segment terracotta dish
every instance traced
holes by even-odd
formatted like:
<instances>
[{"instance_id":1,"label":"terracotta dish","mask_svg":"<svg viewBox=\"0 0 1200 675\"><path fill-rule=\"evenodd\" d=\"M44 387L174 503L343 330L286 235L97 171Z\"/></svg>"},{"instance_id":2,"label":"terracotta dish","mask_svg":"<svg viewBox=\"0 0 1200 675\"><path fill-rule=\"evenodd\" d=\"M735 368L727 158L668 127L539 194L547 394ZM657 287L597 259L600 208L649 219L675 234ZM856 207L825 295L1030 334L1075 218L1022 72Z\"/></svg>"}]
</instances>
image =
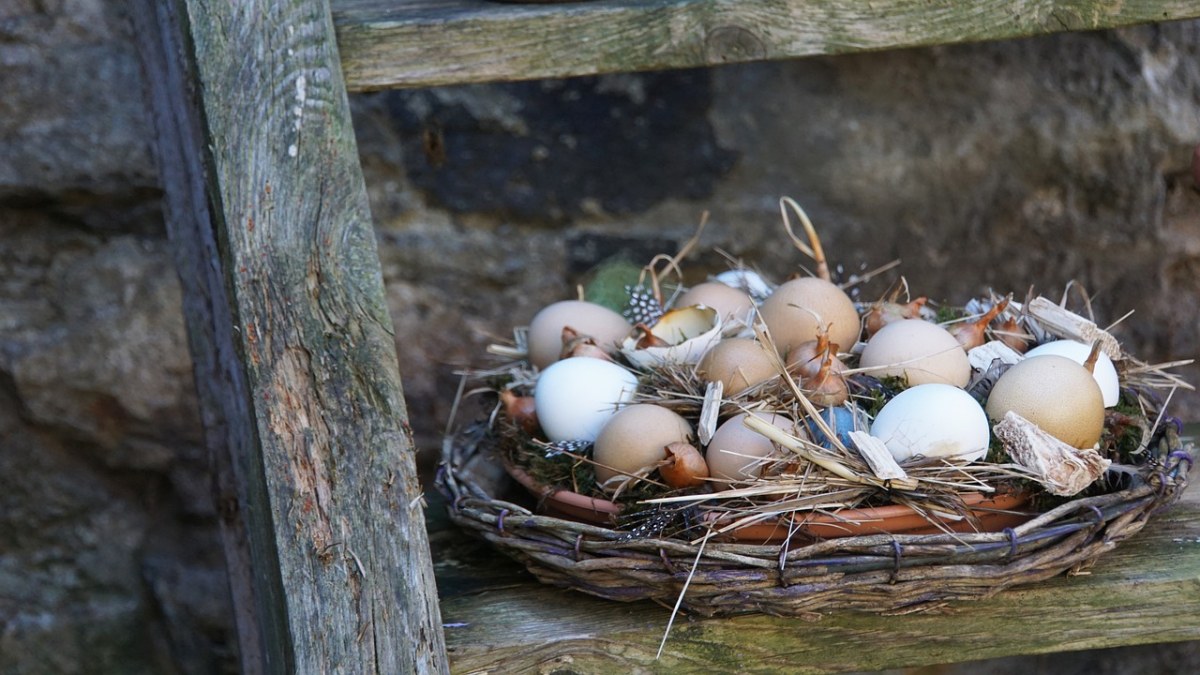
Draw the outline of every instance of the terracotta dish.
<instances>
[{"instance_id":1,"label":"terracotta dish","mask_svg":"<svg viewBox=\"0 0 1200 675\"><path fill-rule=\"evenodd\" d=\"M939 526L906 505L895 505L858 509L846 509L833 513L798 513L787 519L777 519L738 528L728 533L733 540L749 543L770 543L781 542L793 537L812 539L826 539L873 534L935 534L946 531L961 532L994 532L1018 525L1030 519L1035 513L1020 510L1031 498L1030 493L1008 493L989 497L978 493L971 493L961 498L975 520L948 515L937 519ZM514 479L539 500L540 510L547 514L604 526L613 526L621 508L611 501L589 497L572 491L543 486L522 469L506 462L506 470Z\"/></svg>"}]
</instances>

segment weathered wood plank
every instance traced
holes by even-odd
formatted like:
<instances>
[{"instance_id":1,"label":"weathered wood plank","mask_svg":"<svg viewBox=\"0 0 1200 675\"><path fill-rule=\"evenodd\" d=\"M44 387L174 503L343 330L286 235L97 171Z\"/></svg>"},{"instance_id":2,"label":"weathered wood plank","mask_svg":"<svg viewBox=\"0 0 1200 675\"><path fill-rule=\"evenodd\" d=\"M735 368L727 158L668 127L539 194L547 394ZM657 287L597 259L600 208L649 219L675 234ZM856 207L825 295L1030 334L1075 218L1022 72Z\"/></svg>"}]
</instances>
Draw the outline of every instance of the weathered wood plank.
<instances>
[{"instance_id":1,"label":"weathered wood plank","mask_svg":"<svg viewBox=\"0 0 1200 675\"><path fill-rule=\"evenodd\" d=\"M140 0L134 10L159 137L158 155L166 196L168 226L182 283L208 442L215 460L245 672L442 672L448 667L409 429L368 206L327 1L307 0L212 3L201 0Z\"/></svg>"},{"instance_id":2,"label":"weathered wood plank","mask_svg":"<svg viewBox=\"0 0 1200 675\"><path fill-rule=\"evenodd\" d=\"M441 85L455 83L529 79L672 68L1022 37L1063 31L1110 28L1141 23L1200 17L1200 4L1194 0L976 0L670 0L595 0L564 4L506 4L473 0L334 0L334 16L347 82L352 90Z\"/></svg>"},{"instance_id":3,"label":"weathered wood plank","mask_svg":"<svg viewBox=\"0 0 1200 675\"><path fill-rule=\"evenodd\" d=\"M516 567L497 565L491 552L455 535L447 519L432 521L452 669L456 672L543 672L556 665L587 673L655 671L677 673L809 673L880 669L939 664L1005 656L1200 639L1200 539L1200 490L1193 485L1180 502L1129 541L1105 555L1087 575L1065 577L1004 592L989 600L951 604L946 613L885 617L859 613L830 613L811 620L762 616L677 621L661 660L654 659L670 610L650 603L620 604L541 586Z\"/></svg>"}]
</instances>

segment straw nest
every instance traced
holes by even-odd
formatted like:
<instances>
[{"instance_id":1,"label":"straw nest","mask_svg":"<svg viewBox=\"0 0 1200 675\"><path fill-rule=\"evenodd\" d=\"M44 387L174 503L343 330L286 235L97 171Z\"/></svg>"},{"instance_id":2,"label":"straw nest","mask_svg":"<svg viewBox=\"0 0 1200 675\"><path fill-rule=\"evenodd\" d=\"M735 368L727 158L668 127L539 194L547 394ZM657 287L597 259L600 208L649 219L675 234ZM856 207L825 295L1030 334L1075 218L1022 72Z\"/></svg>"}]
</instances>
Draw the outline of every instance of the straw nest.
<instances>
[{"instance_id":1,"label":"straw nest","mask_svg":"<svg viewBox=\"0 0 1200 675\"><path fill-rule=\"evenodd\" d=\"M1110 333L1060 302L1026 296L1024 303L993 294L936 315L921 301L901 302L896 294L857 307L864 335L874 332L871 322L898 313L947 325L975 322L981 343L1066 339L1091 344L1091 361L1104 351L1120 370L1120 401L1103 412L1103 429L1093 447L1071 448L1017 414L995 419L988 448L979 448L978 458L904 456L866 432L881 408L910 386L904 378L885 378L861 366L862 345L843 352L818 342L815 353L824 365L804 373L787 366L787 351L773 363L774 375L729 397L698 369L696 355L647 359L632 350L675 345L648 338L651 324L681 291L664 300L656 261L679 274L679 264L700 233L677 256L656 258L627 297L639 319L638 342L607 354L637 377L637 395L625 403L650 403L679 415L696 435L683 445L707 445L718 422L744 411L764 411L792 421L782 428L751 421L746 425L770 440L773 452L755 461L741 479L709 477L705 466L690 484L666 478L672 452L636 470L599 464L586 443L548 442L528 411L540 372L526 360L527 346L520 331L514 344L490 350L514 360L465 374L456 408L473 393L486 403L475 420L447 434L437 484L448 497L451 520L525 565L540 581L614 600L653 600L707 616L757 612L793 616L834 609L898 612L917 611L954 599L987 597L1008 587L1086 568L1105 552L1144 527L1152 515L1173 502L1184 490L1195 449L1180 440L1181 424L1165 413L1174 389L1190 386L1168 372L1173 364L1145 364L1122 350ZM973 376L962 388L982 405L1012 362L1002 347L971 354ZM794 201L783 200L784 221L793 242L816 262L817 277L830 278L815 230ZM739 321L718 321L712 328L721 338L739 336L772 345L774 339L755 309ZM604 349L580 336L563 337L582 359ZM809 236L809 246L792 235L787 209L800 216ZM853 435L834 427L831 408L849 409Z\"/></svg>"}]
</instances>

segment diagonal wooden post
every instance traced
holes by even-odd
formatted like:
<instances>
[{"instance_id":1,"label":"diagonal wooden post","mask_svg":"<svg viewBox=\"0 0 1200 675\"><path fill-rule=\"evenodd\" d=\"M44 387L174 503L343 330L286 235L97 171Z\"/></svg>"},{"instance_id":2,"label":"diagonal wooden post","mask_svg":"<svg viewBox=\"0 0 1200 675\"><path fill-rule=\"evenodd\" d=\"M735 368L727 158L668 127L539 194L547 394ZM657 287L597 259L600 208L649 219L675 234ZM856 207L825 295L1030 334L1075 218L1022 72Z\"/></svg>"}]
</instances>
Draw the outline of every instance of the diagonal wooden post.
<instances>
[{"instance_id":1,"label":"diagonal wooden post","mask_svg":"<svg viewBox=\"0 0 1200 675\"><path fill-rule=\"evenodd\" d=\"M244 672L369 673L446 672L446 655L409 429L372 227L327 0L250 0L216 3L193 0L136 0L132 9L158 136L157 148L169 231L181 280L207 439L212 452Z\"/></svg>"}]
</instances>

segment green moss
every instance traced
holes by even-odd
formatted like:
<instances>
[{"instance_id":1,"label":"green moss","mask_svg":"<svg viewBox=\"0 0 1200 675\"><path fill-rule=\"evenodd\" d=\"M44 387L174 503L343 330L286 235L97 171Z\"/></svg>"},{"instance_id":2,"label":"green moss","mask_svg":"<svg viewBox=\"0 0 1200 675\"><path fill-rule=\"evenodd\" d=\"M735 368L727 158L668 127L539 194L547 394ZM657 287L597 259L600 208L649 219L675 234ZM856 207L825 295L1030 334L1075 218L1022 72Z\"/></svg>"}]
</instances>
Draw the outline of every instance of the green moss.
<instances>
[{"instance_id":1,"label":"green moss","mask_svg":"<svg viewBox=\"0 0 1200 675\"><path fill-rule=\"evenodd\" d=\"M965 315L961 308L947 304L941 304L937 307L935 321L938 323L944 323L960 319Z\"/></svg>"},{"instance_id":2,"label":"green moss","mask_svg":"<svg viewBox=\"0 0 1200 675\"><path fill-rule=\"evenodd\" d=\"M586 300L605 306L618 312L623 312L630 298L626 287L637 285L643 267L623 259L614 259L603 263L590 272L587 280L584 285L584 296Z\"/></svg>"}]
</instances>

